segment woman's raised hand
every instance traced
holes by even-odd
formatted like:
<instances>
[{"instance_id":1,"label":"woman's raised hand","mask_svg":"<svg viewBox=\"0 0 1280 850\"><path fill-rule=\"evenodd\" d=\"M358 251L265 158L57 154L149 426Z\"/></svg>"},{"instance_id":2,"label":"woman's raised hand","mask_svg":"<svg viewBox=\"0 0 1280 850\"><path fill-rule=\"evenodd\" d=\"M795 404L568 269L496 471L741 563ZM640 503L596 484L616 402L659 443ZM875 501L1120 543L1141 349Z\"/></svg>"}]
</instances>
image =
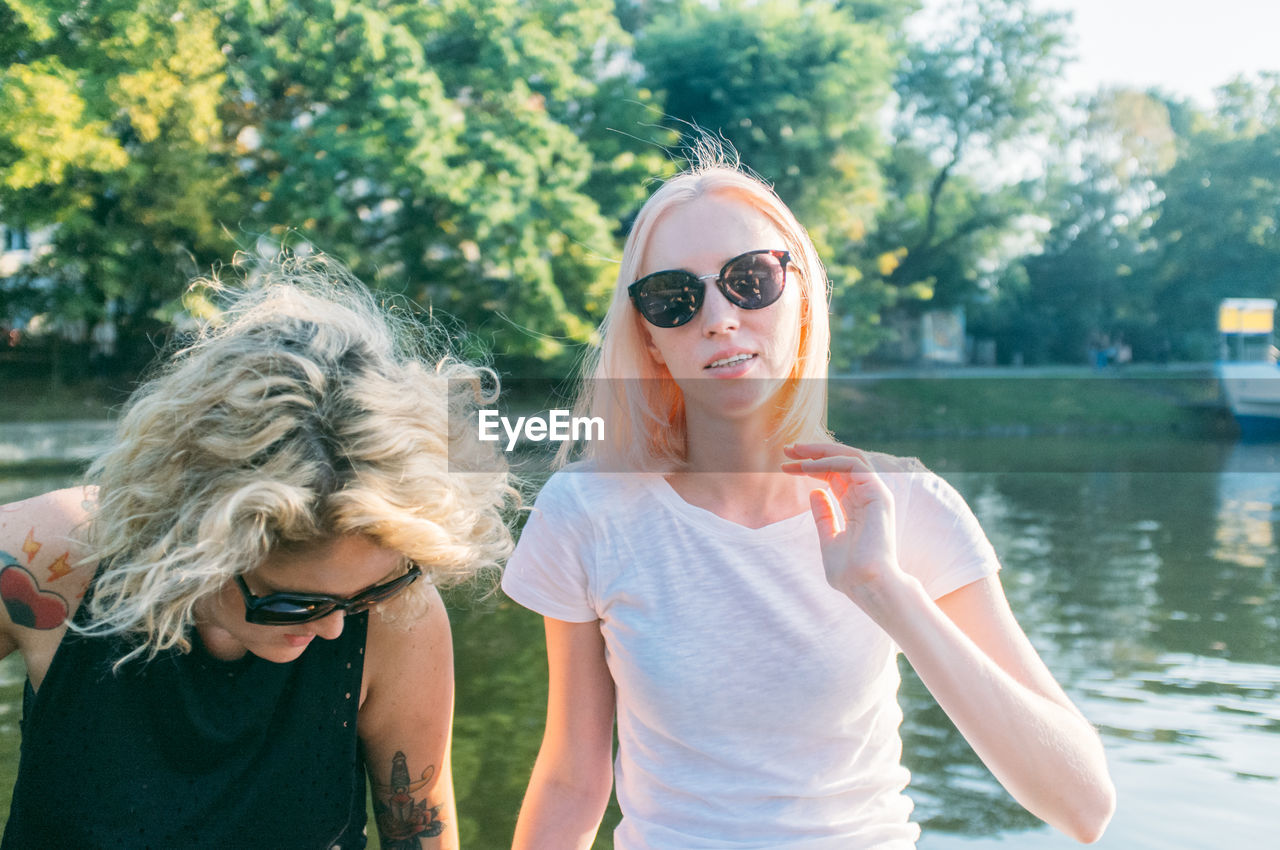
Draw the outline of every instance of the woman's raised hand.
<instances>
[{"instance_id":1,"label":"woman's raised hand","mask_svg":"<svg viewBox=\"0 0 1280 850\"><path fill-rule=\"evenodd\" d=\"M782 463L783 472L813 477L826 484L828 489L815 489L810 494L810 505L818 527L825 570L829 584L849 597L875 619L887 601L885 596L910 581L898 564L895 537L894 507L892 494L861 451L841 444L798 444L786 447L785 452L792 460Z\"/></svg>"}]
</instances>

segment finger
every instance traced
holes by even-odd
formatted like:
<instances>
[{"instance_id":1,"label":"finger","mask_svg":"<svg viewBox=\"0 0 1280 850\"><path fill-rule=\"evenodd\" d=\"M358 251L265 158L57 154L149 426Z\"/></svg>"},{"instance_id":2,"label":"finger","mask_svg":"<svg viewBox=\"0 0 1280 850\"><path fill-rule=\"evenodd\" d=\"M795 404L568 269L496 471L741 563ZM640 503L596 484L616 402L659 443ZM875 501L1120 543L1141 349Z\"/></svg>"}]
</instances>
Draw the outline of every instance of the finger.
<instances>
[{"instance_id":1,"label":"finger","mask_svg":"<svg viewBox=\"0 0 1280 850\"><path fill-rule=\"evenodd\" d=\"M823 482L835 497L842 502L847 501L850 496L870 488L874 490L879 482L877 474L858 458L849 457L784 462L781 466L782 471L795 475L802 475ZM860 494L855 496L859 504L868 497Z\"/></svg>"},{"instance_id":2,"label":"finger","mask_svg":"<svg viewBox=\"0 0 1280 850\"><path fill-rule=\"evenodd\" d=\"M835 457L809 458L783 462L781 466L783 471L807 474L844 473L859 474L874 474L874 470L863 458L851 455L844 455Z\"/></svg>"},{"instance_id":3,"label":"finger","mask_svg":"<svg viewBox=\"0 0 1280 850\"><path fill-rule=\"evenodd\" d=\"M850 488L851 474L826 470L807 471L800 467L800 462L787 462L782 465L783 471L794 475L809 477L827 486L824 490L815 492L825 492L838 500L843 501L847 495Z\"/></svg>"},{"instance_id":4,"label":"finger","mask_svg":"<svg viewBox=\"0 0 1280 850\"><path fill-rule=\"evenodd\" d=\"M786 462L780 466L783 472L798 476L810 477L827 485L835 491L837 496L841 496L852 482L853 477L860 475L856 471L821 468L804 468L800 462Z\"/></svg>"},{"instance_id":5,"label":"finger","mask_svg":"<svg viewBox=\"0 0 1280 850\"><path fill-rule=\"evenodd\" d=\"M862 459L850 456L838 458L828 458L787 462L783 469L799 475L803 475L824 482L833 497L837 499L846 514L851 516L873 501L892 500L891 492L879 473Z\"/></svg>"},{"instance_id":6,"label":"finger","mask_svg":"<svg viewBox=\"0 0 1280 850\"><path fill-rule=\"evenodd\" d=\"M825 489L815 489L809 493L810 505L821 539L825 541L833 538L843 530L843 518L842 514L833 502L830 494Z\"/></svg>"},{"instance_id":7,"label":"finger","mask_svg":"<svg viewBox=\"0 0 1280 850\"><path fill-rule=\"evenodd\" d=\"M784 452L787 456L798 459L823 457L841 455L861 455L860 450L839 443L796 443L784 447Z\"/></svg>"}]
</instances>

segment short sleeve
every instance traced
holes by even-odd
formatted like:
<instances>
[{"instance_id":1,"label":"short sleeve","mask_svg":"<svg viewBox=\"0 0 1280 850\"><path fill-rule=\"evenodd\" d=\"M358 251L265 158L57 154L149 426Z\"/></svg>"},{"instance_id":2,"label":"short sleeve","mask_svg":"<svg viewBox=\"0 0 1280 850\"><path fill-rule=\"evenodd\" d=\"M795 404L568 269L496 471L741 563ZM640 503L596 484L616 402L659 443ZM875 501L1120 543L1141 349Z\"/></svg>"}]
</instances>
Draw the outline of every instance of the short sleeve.
<instances>
[{"instance_id":1,"label":"short sleeve","mask_svg":"<svg viewBox=\"0 0 1280 850\"><path fill-rule=\"evenodd\" d=\"M502 588L509 597L521 605L545 616L570 622L588 622L599 619L591 598L588 576L593 551L591 518L575 490L572 474L556 473L545 485L537 498L503 575Z\"/></svg>"},{"instance_id":2,"label":"short sleeve","mask_svg":"<svg viewBox=\"0 0 1280 850\"><path fill-rule=\"evenodd\" d=\"M921 582L930 598L937 599L972 582L994 574L1001 568L994 549L969 506L953 486L936 474L917 464L917 470L903 476L907 484L905 500L901 500L897 518L899 543L899 560L903 569Z\"/></svg>"}]
</instances>

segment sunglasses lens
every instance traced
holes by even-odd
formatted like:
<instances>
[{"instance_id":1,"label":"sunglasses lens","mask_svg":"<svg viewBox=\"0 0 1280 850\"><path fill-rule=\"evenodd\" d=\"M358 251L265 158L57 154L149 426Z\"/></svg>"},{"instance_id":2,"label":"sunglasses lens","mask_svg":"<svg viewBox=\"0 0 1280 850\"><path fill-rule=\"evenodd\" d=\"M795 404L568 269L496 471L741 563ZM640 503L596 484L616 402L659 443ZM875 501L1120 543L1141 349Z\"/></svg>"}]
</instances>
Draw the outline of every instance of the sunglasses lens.
<instances>
[{"instance_id":1,"label":"sunglasses lens","mask_svg":"<svg viewBox=\"0 0 1280 850\"><path fill-rule=\"evenodd\" d=\"M634 300L638 310L646 320L658 327L671 328L685 324L696 314L702 303L705 292L702 282L688 272L669 271L655 273L641 280L635 291Z\"/></svg>"},{"instance_id":2,"label":"sunglasses lens","mask_svg":"<svg viewBox=\"0 0 1280 850\"><path fill-rule=\"evenodd\" d=\"M295 625L321 619L340 609L350 613L357 613L386 600L405 588L422 575L422 567L412 564L406 573L386 583L372 587L352 598L346 599L319 594L275 593L265 597L256 597L249 589L242 576L237 576L236 580L244 597L246 609L245 620L250 623L260 625Z\"/></svg>"},{"instance_id":3,"label":"sunglasses lens","mask_svg":"<svg viewBox=\"0 0 1280 850\"><path fill-rule=\"evenodd\" d=\"M287 595L278 594L247 610L245 619L249 622L262 625L282 625L306 623L326 616L335 609L335 605L288 599Z\"/></svg>"},{"instance_id":4,"label":"sunglasses lens","mask_svg":"<svg viewBox=\"0 0 1280 850\"><path fill-rule=\"evenodd\" d=\"M771 252L757 252L737 257L724 268L721 280L722 289L729 300L744 309L760 309L768 306L778 300L782 293L785 281L785 266L782 258Z\"/></svg>"}]
</instances>

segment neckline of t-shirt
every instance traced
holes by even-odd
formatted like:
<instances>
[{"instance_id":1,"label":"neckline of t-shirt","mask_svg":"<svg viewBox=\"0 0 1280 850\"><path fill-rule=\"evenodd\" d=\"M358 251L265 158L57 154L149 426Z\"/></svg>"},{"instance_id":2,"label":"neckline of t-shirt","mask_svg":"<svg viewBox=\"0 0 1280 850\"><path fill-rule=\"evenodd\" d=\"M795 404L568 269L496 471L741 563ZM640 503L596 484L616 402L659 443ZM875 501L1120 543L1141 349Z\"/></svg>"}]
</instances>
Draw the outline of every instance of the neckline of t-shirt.
<instances>
[{"instance_id":1,"label":"neckline of t-shirt","mask_svg":"<svg viewBox=\"0 0 1280 850\"><path fill-rule=\"evenodd\" d=\"M711 511L686 501L660 473L643 476L650 484L651 491L678 516L702 529L722 535L739 538L748 537L756 541L767 541L792 537L806 527L811 518L811 512L805 511L757 528L746 526L725 518Z\"/></svg>"}]
</instances>

